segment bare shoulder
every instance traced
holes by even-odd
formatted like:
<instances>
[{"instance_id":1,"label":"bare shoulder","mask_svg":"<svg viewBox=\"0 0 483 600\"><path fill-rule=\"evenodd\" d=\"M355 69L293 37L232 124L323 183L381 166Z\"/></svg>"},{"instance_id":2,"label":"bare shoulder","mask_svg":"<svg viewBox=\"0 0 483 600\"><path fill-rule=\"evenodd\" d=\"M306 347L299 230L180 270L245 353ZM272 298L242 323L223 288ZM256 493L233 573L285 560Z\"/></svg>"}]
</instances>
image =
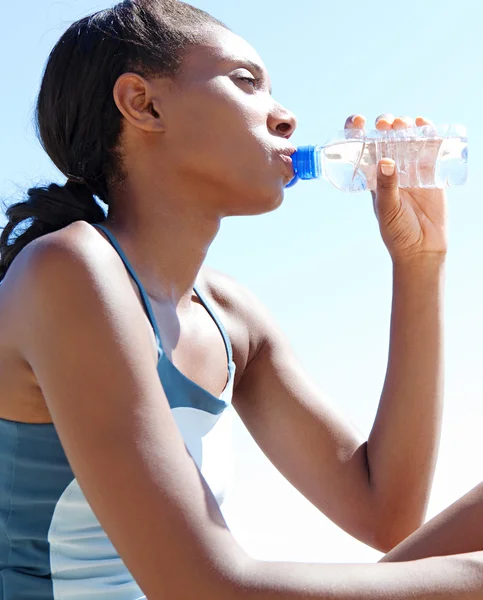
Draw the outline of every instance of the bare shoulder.
<instances>
[{"instance_id":1,"label":"bare shoulder","mask_svg":"<svg viewBox=\"0 0 483 600\"><path fill-rule=\"evenodd\" d=\"M3 342L7 339L14 340L18 339L18 327L24 321L34 298L47 302L66 291L66 287L79 294L79 301L108 274L112 275L123 273L118 264L115 251L91 225L82 221L78 221L58 231L48 234L36 239L29 244L17 255L0 287L0 320Z\"/></svg>"},{"instance_id":2,"label":"bare shoulder","mask_svg":"<svg viewBox=\"0 0 483 600\"><path fill-rule=\"evenodd\" d=\"M25 320L27 310L34 293L43 287L47 298L49 294L54 295L63 282L63 275L69 273L71 277L76 275L74 265L77 265L77 271L83 263L85 267L89 262L89 252L96 263L96 253L89 240L95 241L95 231L87 223L77 222L61 230L45 235L34 240L24 247L15 258L0 285L0 344L3 350L7 348L13 348L18 338L18 329Z\"/></svg>"},{"instance_id":3,"label":"bare shoulder","mask_svg":"<svg viewBox=\"0 0 483 600\"><path fill-rule=\"evenodd\" d=\"M250 306L257 301L255 295L243 285L231 276L225 273L207 266L204 266L200 274L200 280L213 299L219 304L231 310L236 311L242 314L246 309L249 314Z\"/></svg>"},{"instance_id":4,"label":"bare shoulder","mask_svg":"<svg viewBox=\"0 0 483 600\"><path fill-rule=\"evenodd\" d=\"M13 295L24 283L37 284L41 282L42 276L63 266L66 271L74 264L85 265L91 262L93 266L101 260L104 254L99 251L102 246L102 239L97 233L92 226L82 221L78 221L60 230L42 236L34 240L21 250L10 267L2 284L2 293L1 297L4 302Z\"/></svg>"},{"instance_id":5,"label":"bare shoulder","mask_svg":"<svg viewBox=\"0 0 483 600\"><path fill-rule=\"evenodd\" d=\"M0 302L4 302L18 306L16 302L28 300L28 291L45 287L45 292L53 295L64 282L64 278L58 279L59 275L65 276L70 284L78 276L91 278L93 283L99 278L99 273L106 274L122 273L121 264L114 249L94 227L83 221L78 221L62 229L35 239L20 252L13 262L1 286Z\"/></svg>"},{"instance_id":6,"label":"bare shoulder","mask_svg":"<svg viewBox=\"0 0 483 600\"><path fill-rule=\"evenodd\" d=\"M266 340L273 326L273 319L269 311L260 299L245 286L232 277L224 273L208 267L203 267L200 276L200 282L226 323L235 349L240 351L242 364L248 364L258 352Z\"/></svg>"},{"instance_id":7,"label":"bare shoulder","mask_svg":"<svg viewBox=\"0 0 483 600\"><path fill-rule=\"evenodd\" d=\"M102 322L113 312L110 308L120 303L129 304L133 320L146 335L146 343L152 334L128 276L117 254L110 244L88 223L78 221L61 230L43 236L31 242L16 257L0 286L0 416L14 420L29 422L50 422L51 418L31 361L35 345L47 357L51 341L60 329L66 336L78 321L94 320L99 323L98 329L102 328ZM43 329L49 333L40 334Z\"/></svg>"}]
</instances>

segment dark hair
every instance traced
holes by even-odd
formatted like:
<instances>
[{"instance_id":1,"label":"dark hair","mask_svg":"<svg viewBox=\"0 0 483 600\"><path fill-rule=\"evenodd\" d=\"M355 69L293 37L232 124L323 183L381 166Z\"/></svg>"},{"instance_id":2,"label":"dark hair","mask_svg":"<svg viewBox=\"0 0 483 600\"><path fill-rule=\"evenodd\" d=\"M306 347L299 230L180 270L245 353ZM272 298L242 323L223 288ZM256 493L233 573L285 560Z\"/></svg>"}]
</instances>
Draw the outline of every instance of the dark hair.
<instances>
[{"instance_id":1,"label":"dark hair","mask_svg":"<svg viewBox=\"0 0 483 600\"><path fill-rule=\"evenodd\" d=\"M75 22L66 31L51 52L45 70L36 106L36 130L43 147L56 166L69 179L64 186L55 184L28 189L28 199L10 206L5 210L8 221L0 237L0 282L20 250L34 239L82 219L92 223L103 221L106 215L94 196L109 204L108 191L114 181L122 181L122 160L118 146L122 117L113 100L113 86L122 73L130 71L146 77L161 75L174 77L181 67L184 53L190 45L196 44L204 27L211 25L225 26L207 13L178 0L128 0Z\"/></svg>"}]
</instances>

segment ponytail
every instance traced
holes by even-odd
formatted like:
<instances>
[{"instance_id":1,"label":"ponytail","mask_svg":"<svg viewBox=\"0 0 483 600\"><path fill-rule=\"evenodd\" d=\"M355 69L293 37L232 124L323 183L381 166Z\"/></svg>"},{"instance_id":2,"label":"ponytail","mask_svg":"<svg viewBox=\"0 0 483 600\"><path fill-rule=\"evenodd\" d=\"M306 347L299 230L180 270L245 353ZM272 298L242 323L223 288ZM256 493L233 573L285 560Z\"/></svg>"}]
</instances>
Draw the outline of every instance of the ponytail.
<instances>
[{"instance_id":1,"label":"ponytail","mask_svg":"<svg viewBox=\"0 0 483 600\"><path fill-rule=\"evenodd\" d=\"M69 179L65 185L52 184L47 187L33 187L27 191L28 199L9 206L5 211L8 221L0 237L0 281L3 279L10 265L15 257L25 246L36 238L63 228L75 221L82 220L92 223L97 223L105 220L105 213L86 184ZM29 224L19 232L15 231L25 222Z\"/></svg>"}]
</instances>

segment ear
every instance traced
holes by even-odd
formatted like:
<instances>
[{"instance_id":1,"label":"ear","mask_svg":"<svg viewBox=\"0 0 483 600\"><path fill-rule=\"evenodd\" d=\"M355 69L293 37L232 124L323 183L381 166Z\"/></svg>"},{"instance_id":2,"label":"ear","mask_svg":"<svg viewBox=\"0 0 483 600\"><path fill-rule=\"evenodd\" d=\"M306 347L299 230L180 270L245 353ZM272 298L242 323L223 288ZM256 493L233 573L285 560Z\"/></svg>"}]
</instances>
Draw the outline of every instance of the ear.
<instances>
[{"instance_id":1,"label":"ear","mask_svg":"<svg viewBox=\"0 0 483 600\"><path fill-rule=\"evenodd\" d=\"M113 95L116 105L126 120L132 125L138 129L148 132L163 132L165 129L164 117L162 109L162 100L163 88L167 85L167 81L161 78L157 78L150 81L139 75L134 73L124 73L119 77L114 86Z\"/></svg>"}]
</instances>

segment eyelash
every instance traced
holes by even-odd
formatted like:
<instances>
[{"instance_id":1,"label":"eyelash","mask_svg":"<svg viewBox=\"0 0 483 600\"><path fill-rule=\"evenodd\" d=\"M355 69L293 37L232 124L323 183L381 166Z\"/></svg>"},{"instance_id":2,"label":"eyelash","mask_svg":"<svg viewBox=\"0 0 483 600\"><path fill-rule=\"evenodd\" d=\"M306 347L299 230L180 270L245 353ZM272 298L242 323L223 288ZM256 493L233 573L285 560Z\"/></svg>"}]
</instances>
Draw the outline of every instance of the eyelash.
<instances>
[{"instance_id":1,"label":"eyelash","mask_svg":"<svg viewBox=\"0 0 483 600\"><path fill-rule=\"evenodd\" d=\"M260 78L246 77L239 77L239 80L246 82L253 86L254 89L257 89L260 82L261 81Z\"/></svg>"}]
</instances>

